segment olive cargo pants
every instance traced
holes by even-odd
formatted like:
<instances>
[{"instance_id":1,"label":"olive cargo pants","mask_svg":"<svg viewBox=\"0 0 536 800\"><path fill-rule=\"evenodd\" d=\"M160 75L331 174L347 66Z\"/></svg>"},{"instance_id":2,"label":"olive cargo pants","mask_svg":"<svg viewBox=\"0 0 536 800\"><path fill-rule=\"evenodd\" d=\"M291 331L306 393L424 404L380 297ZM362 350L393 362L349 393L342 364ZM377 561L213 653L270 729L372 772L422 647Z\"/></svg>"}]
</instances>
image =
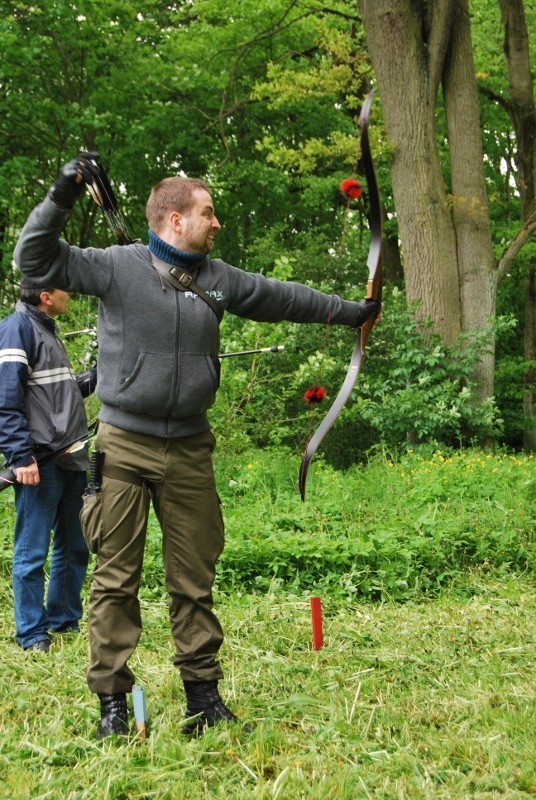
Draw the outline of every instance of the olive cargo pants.
<instances>
[{"instance_id":1,"label":"olive cargo pants","mask_svg":"<svg viewBox=\"0 0 536 800\"><path fill-rule=\"evenodd\" d=\"M90 660L87 678L90 691L108 694L130 691L136 679L127 664L141 637L142 623L138 596L146 537L149 508L152 500L163 536L163 556L171 629L175 644L174 662L184 680L217 680L223 676L216 656L223 640L222 628L213 612L212 590L215 574L215 565L224 545L224 527L214 478L212 456L216 440L210 431L187 437L168 439L134 433L101 422L94 447L104 453L101 505L102 522L96 535L93 525L88 546L97 556L91 587L89 611Z\"/></svg>"}]
</instances>

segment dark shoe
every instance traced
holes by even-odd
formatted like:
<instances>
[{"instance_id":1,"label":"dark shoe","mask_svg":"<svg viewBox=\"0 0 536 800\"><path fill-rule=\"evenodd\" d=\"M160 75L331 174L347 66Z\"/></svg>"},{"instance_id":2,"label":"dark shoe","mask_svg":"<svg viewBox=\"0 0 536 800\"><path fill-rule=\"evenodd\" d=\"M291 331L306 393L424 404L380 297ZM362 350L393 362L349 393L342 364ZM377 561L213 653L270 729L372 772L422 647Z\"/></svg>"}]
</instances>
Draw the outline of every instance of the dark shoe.
<instances>
[{"instance_id":1,"label":"dark shoe","mask_svg":"<svg viewBox=\"0 0 536 800\"><path fill-rule=\"evenodd\" d=\"M184 735L202 735L204 729L212 727L219 722L226 722L239 723L238 719L225 705L219 694L217 681L183 681L187 698L186 723L181 730ZM251 731L247 725L243 727L246 732Z\"/></svg>"},{"instance_id":2,"label":"dark shoe","mask_svg":"<svg viewBox=\"0 0 536 800\"><path fill-rule=\"evenodd\" d=\"M101 739L114 735L125 736L129 735L128 719L128 709L127 705L126 694L121 693L115 694L98 694L101 708L101 720L98 727L98 738Z\"/></svg>"},{"instance_id":3,"label":"dark shoe","mask_svg":"<svg viewBox=\"0 0 536 800\"><path fill-rule=\"evenodd\" d=\"M31 645L26 649L30 651L40 651L44 653L48 653L50 648L50 639L44 639L36 642Z\"/></svg>"}]
</instances>

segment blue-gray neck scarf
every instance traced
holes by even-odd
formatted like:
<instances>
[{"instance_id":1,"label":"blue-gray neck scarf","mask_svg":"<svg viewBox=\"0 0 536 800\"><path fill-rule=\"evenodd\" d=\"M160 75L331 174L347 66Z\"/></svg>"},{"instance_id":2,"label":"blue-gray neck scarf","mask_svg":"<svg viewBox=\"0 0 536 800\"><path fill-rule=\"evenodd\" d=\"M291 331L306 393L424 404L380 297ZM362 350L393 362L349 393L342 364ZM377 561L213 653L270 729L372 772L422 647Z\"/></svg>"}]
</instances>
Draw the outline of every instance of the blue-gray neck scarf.
<instances>
[{"instance_id":1,"label":"blue-gray neck scarf","mask_svg":"<svg viewBox=\"0 0 536 800\"><path fill-rule=\"evenodd\" d=\"M174 266L180 266L186 269L192 270L199 266L205 260L205 256L195 253L178 250L162 240L162 239L149 228L149 250L158 258L165 262Z\"/></svg>"}]
</instances>

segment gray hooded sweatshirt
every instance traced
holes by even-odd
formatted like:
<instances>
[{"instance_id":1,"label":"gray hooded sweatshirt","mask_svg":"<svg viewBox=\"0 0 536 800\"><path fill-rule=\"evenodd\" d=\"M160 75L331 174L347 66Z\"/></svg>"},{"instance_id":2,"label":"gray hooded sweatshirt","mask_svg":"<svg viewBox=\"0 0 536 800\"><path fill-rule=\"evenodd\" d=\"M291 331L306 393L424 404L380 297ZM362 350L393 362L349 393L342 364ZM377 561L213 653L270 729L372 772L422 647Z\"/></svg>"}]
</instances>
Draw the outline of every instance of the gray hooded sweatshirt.
<instances>
[{"instance_id":1,"label":"gray hooded sweatshirt","mask_svg":"<svg viewBox=\"0 0 536 800\"><path fill-rule=\"evenodd\" d=\"M96 393L101 402L100 419L119 428L162 437L175 437L195 434L208 429L207 410L213 405L219 382L219 321L210 306L192 291L180 292L163 280L153 266L148 246L140 243L103 249L72 247L59 238L68 211L56 207L48 197L30 214L14 251L14 261L24 275L41 283L99 298L98 324L99 372ZM325 294L296 282L284 282L249 273L207 256L193 275L197 284L214 298L223 310L255 321L330 322L355 327L359 324L360 308L357 303Z\"/></svg>"}]
</instances>

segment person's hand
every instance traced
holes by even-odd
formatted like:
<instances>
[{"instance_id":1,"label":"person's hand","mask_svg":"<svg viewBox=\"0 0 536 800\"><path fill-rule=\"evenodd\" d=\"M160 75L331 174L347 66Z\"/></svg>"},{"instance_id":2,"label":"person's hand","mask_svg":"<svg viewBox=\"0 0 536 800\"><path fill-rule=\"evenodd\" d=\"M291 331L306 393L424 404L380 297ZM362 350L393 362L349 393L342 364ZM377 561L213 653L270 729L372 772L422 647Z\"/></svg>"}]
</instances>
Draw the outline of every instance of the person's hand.
<instances>
[{"instance_id":1,"label":"person's hand","mask_svg":"<svg viewBox=\"0 0 536 800\"><path fill-rule=\"evenodd\" d=\"M34 460L30 465L16 468L14 469L17 482L26 485L38 485L40 482L40 478L39 469L36 461Z\"/></svg>"},{"instance_id":2,"label":"person's hand","mask_svg":"<svg viewBox=\"0 0 536 800\"><path fill-rule=\"evenodd\" d=\"M87 397L95 391L97 380L97 365L94 365L90 370L77 374L76 379L78 387L83 397Z\"/></svg>"},{"instance_id":3,"label":"person's hand","mask_svg":"<svg viewBox=\"0 0 536 800\"><path fill-rule=\"evenodd\" d=\"M370 317L374 317L374 325L377 325L381 312L382 305L379 301L369 298L364 298L357 303L359 309L356 322L353 324L356 328L361 327Z\"/></svg>"},{"instance_id":4,"label":"person's hand","mask_svg":"<svg viewBox=\"0 0 536 800\"><path fill-rule=\"evenodd\" d=\"M97 173L97 168L93 162L99 158L98 153L81 153L79 156L63 166L57 179L50 191L50 197L54 204L61 208L68 209L72 208L77 199L84 193L86 187L86 183L92 183Z\"/></svg>"}]
</instances>

